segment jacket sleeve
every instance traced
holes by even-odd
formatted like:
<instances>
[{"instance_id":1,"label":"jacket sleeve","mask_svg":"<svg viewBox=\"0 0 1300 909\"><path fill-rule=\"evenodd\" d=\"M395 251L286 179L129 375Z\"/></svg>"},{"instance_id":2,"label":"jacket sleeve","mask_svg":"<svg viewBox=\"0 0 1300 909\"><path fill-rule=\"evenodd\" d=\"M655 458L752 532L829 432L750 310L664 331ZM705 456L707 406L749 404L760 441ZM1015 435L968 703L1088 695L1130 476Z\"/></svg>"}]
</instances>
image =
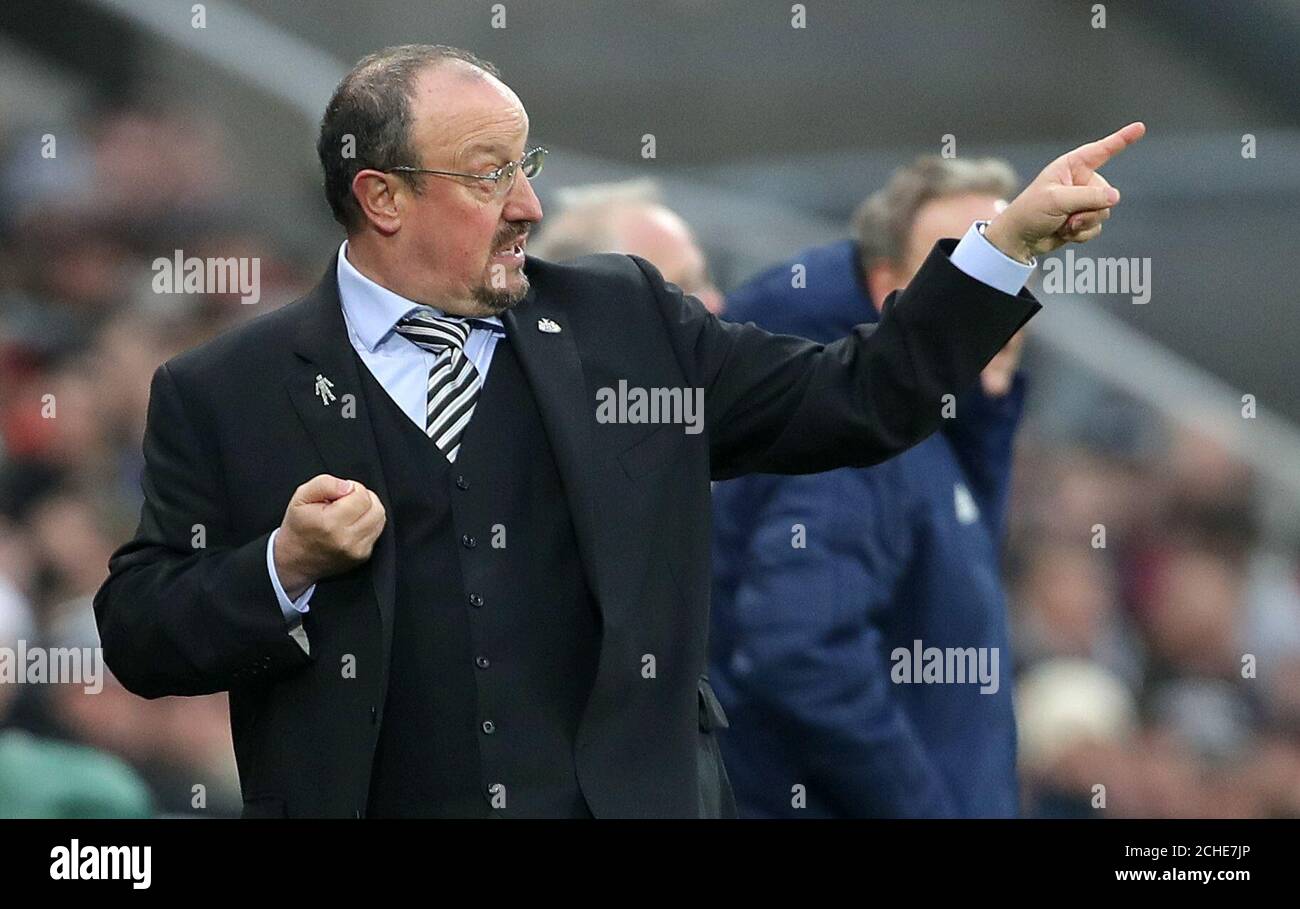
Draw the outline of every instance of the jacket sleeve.
<instances>
[{"instance_id":1,"label":"jacket sleeve","mask_svg":"<svg viewBox=\"0 0 1300 909\"><path fill-rule=\"evenodd\" d=\"M633 257L650 282L680 362L692 383L705 389L704 406L714 480L755 472L791 474L819 472L842 466L871 466L911 446L938 428L945 394L957 396L1040 306L1027 289L1012 297L967 275L948 260L956 240L938 243L909 286L887 298L879 325L858 325L848 337L825 345L790 336L769 334L751 323L741 325L717 319L641 259Z\"/></svg>"},{"instance_id":2,"label":"jacket sleeve","mask_svg":"<svg viewBox=\"0 0 1300 909\"><path fill-rule=\"evenodd\" d=\"M210 694L239 684L272 679L312 661L291 635L267 570L266 550L271 528L252 539L236 539L227 522L223 486L210 450L196 430L179 387L167 363L153 375L144 441L143 506L136 535L109 558L109 576L93 599L106 664L126 689L146 697Z\"/></svg>"},{"instance_id":3,"label":"jacket sleeve","mask_svg":"<svg viewBox=\"0 0 1300 909\"><path fill-rule=\"evenodd\" d=\"M818 476L783 478L761 512L741 561L741 580L734 599L734 651L746 672L734 677L738 695L760 705L788 741L798 743L799 762L809 775L805 785L844 817L943 817L957 813L946 785L898 701L879 625L889 610L912 548L913 526L895 478L873 478L861 470L839 470ZM803 549L795 545L797 528L803 527Z\"/></svg>"}]
</instances>

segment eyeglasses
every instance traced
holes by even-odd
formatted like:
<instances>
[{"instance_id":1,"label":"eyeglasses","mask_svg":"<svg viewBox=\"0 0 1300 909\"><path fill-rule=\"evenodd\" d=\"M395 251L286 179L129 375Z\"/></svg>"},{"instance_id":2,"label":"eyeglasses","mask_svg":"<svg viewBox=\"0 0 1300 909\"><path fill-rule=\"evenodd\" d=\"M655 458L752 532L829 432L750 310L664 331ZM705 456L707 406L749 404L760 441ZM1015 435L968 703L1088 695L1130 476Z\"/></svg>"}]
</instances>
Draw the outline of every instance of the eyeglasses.
<instances>
[{"instance_id":1,"label":"eyeglasses","mask_svg":"<svg viewBox=\"0 0 1300 909\"><path fill-rule=\"evenodd\" d=\"M441 176L491 181L494 185L494 194L499 198L509 192L513 185L516 173L522 171L525 177L531 180L541 172L544 156L549 153L546 148L538 146L527 150L520 160L510 162L486 174L477 174L436 170L406 166L396 166L384 172L418 173Z\"/></svg>"}]
</instances>

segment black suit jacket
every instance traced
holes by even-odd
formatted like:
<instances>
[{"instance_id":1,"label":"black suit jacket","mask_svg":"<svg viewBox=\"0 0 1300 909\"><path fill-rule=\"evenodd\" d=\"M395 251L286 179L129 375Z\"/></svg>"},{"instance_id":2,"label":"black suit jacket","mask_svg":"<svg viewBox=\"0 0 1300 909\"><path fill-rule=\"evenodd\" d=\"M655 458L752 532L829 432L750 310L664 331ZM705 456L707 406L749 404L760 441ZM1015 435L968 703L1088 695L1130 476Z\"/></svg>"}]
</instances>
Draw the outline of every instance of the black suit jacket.
<instances>
[{"instance_id":1,"label":"black suit jacket","mask_svg":"<svg viewBox=\"0 0 1300 909\"><path fill-rule=\"evenodd\" d=\"M943 241L907 288L888 300L882 320L828 346L719 320L639 258L604 254L566 265L527 259L531 290L502 320L536 397L567 495L585 573L600 610L602 626L598 672L578 733L574 759L581 788L596 816L700 816L725 812L728 795L712 729L725 721L704 677L710 582L710 481L752 472L803 473L878 462L920 440L939 426L943 396L958 394L1039 306L1027 291L1011 298L963 274L947 260L954 241ZM136 537L116 551L94 603L107 664L124 686L145 698L229 691L233 736L246 814L358 816L364 804L388 683L396 570L393 526L385 527L367 564L319 583L304 623L310 654L290 637L268 574L264 550L296 487L320 472L360 480L389 505L376 439L363 410L358 359L349 346L332 262L319 285L301 300L253 320L161 365L153 377L144 447L144 504ZM704 388L705 431L689 435L681 425L597 422L597 390L618 385L645 388ZM338 400L327 407L313 391L319 374L331 380ZM544 318L561 327L558 332L538 328Z\"/></svg>"}]
</instances>

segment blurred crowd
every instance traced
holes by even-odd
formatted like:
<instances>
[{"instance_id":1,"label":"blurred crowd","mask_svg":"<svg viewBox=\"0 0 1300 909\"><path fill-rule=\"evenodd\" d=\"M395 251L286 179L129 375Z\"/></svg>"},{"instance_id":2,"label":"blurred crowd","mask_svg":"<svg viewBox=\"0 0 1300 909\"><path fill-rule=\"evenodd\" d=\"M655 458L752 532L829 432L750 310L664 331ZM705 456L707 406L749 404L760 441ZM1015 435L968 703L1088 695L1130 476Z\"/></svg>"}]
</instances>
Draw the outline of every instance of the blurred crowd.
<instances>
[{"instance_id":1,"label":"blurred crowd","mask_svg":"<svg viewBox=\"0 0 1300 909\"><path fill-rule=\"evenodd\" d=\"M1005 564L1012 609L1025 814L1041 816L1300 816L1300 544L1263 526L1260 481L1203 434L1170 423L1089 376L1074 375L1030 340L1030 408L1019 443ZM332 248L301 262L284 252L293 238L269 236L247 219L255 204L234 198L220 133L209 124L159 111L121 108L56 131L57 154L43 158L40 133L0 133L0 629L0 646L90 647L97 639L90 604L113 550L132 536L139 516L142 439L151 373L166 359L306 291L325 267ZM27 812L234 816L240 806L224 695L145 701L107 680L97 695L77 685L0 685L0 817L7 792L50 793ZM155 294L150 263L178 249L188 256L260 256L261 300L244 306L235 295ZM114 780L88 793L89 780Z\"/></svg>"},{"instance_id":2,"label":"blurred crowd","mask_svg":"<svg viewBox=\"0 0 1300 909\"><path fill-rule=\"evenodd\" d=\"M1202 432L1170 424L1144 408L1098 388L1067 443L1052 433L1035 433L1035 416L1067 396L1047 389L1032 406L1018 452L1009 524L1007 579L1012 603L1021 771L1028 813L1046 816L1092 816L1100 809L1115 817L1300 817L1300 569L1295 538L1267 528L1261 481Z\"/></svg>"},{"instance_id":3,"label":"blurred crowd","mask_svg":"<svg viewBox=\"0 0 1300 909\"><path fill-rule=\"evenodd\" d=\"M249 318L290 300L311 285L314 276L278 252L276 242L252 225L230 196L221 135L198 121L155 111L124 108L41 134L16 132L0 136L0 415L0 646L86 647L98 643L90 600L104 579L110 553L134 534L141 502L141 446L151 377L158 364ZM33 774L28 784L50 792L44 812L91 811L73 779L44 780L42 750L32 754L31 743L70 743L94 750L81 753L148 794L148 813L238 815L240 804L224 696L144 701L109 680L99 694L86 694L80 685L0 685L0 729L23 732L11 764L0 744L0 803L6 772ZM178 249L188 256L256 256L261 258L261 301L244 306L236 295L155 294L151 262ZM97 807L107 813L138 810L138 798ZM51 760L49 773L76 776ZM53 157L41 156L53 135Z\"/></svg>"}]
</instances>

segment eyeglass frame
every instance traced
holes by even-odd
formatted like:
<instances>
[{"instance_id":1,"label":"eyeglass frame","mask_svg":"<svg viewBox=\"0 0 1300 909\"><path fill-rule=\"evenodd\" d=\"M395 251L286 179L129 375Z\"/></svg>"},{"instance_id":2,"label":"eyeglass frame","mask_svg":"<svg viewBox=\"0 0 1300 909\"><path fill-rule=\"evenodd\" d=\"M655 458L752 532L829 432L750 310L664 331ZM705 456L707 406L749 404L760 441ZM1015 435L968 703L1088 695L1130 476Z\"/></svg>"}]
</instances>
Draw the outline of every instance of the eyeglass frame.
<instances>
[{"instance_id":1,"label":"eyeglass frame","mask_svg":"<svg viewBox=\"0 0 1300 909\"><path fill-rule=\"evenodd\" d=\"M506 191L513 187L513 178L529 157L539 153L536 173L540 173L544 156L550 151L540 145L526 150L519 160L510 162L495 169L489 174L478 174L429 169L403 165L385 169L385 173L397 172L404 173L414 173L493 181L495 194L500 195L504 193L500 188L503 180L509 179ZM533 179L525 174L525 179Z\"/></svg>"}]
</instances>

